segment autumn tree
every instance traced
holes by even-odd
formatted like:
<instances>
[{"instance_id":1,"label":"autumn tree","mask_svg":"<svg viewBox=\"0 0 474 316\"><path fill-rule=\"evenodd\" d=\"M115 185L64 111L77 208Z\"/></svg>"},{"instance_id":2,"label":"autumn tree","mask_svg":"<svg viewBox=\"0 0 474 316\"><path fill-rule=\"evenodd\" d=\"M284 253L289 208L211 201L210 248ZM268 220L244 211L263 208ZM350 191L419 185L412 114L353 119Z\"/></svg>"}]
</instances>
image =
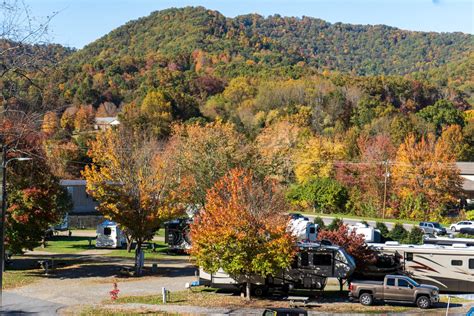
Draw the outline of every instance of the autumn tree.
<instances>
[{"instance_id":1,"label":"autumn tree","mask_svg":"<svg viewBox=\"0 0 474 316\"><path fill-rule=\"evenodd\" d=\"M350 189L351 201L351 206L358 215L380 216L383 208L386 203L387 197L390 190L390 179L389 175L390 167L390 161L394 159L396 149L387 135L377 135L373 137L363 135L358 138L356 143L360 153L358 161L348 162L341 162L336 164L336 178Z\"/></svg>"},{"instance_id":2,"label":"autumn tree","mask_svg":"<svg viewBox=\"0 0 474 316\"><path fill-rule=\"evenodd\" d=\"M299 127L286 121L282 121L271 125L260 132L255 141L256 148L259 156L258 161L259 165L263 167L266 174L285 184L291 183L294 179L294 166L295 152L299 143L303 137L303 130Z\"/></svg>"},{"instance_id":3,"label":"autumn tree","mask_svg":"<svg viewBox=\"0 0 474 316\"><path fill-rule=\"evenodd\" d=\"M451 203L456 203L461 191L462 181L459 171L455 164L455 154L449 149L449 144L441 137L437 142L433 134L429 134L418 141L413 134L406 138L405 142L401 144L398 150L395 163L392 169L394 190L399 200L399 204L394 205L399 208L394 210L395 216L417 220L439 220L446 207Z\"/></svg>"},{"instance_id":4,"label":"autumn tree","mask_svg":"<svg viewBox=\"0 0 474 316\"><path fill-rule=\"evenodd\" d=\"M162 136L166 136L169 132L172 119L172 113L171 102L165 93L158 91L149 91L143 100L140 110L142 119L147 126L145 127L152 130L155 135Z\"/></svg>"},{"instance_id":5,"label":"autumn tree","mask_svg":"<svg viewBox=\"0 0 474 316\"><path fill-rule=\"evenodd\" d=\"M178 203L178 198L182 194L178 191L179 183L178 175L174 171L173 157L168 156L166 149L151 136L140 134L136 131L126 129L122 127L116 130L108 130L97 135L97 139L91 143L89 154L94 164L85 167L83 174L87 182L87 192L99 202L98 210L106 217L116 222L124 228L136 242L136 274L140 275L142 267L138 264L143 242L152 239L155 233L164 222L182 215L183 205Z\"/></svg>"},{"instance_id":6,"label":"autumn tree","mask_svg":"<svg viewBox=\"0 0 474 316\"><path fill-rule=\"evenodd\" d=\"M374 251L370 249L366 243L363 235L356 233L356 230L349 230L348 226L341 223L336 230L324 229L318 235L318 239L323 240L329 240L330 242L343 248L356 260L356 271L362 272L366 269L368 265L375 263L376 259Z\"/></svg>"},{"instance_id":7,"label":"autumn tree","mask_svg":"<svg viewBox=\"0 0 474 316\"><path fill-rule=\"evenodd\" d=\"M95 114L94 108L90 105L81 105L75 114L74 121L74 130L77 132L83 132L88 130L92 130L94 122Z\"/></svg>"},{"instance_id":8,"label":"autumn tree","mask_svg":"<svg viewBox=\"0 0 474 316\"><path fill-rule=\"evenodd\" d=\"M191 237L193 241L191 253L196 259L197 264L210 273L215 273L220 268L237 280L246 284L246 297L250 299L252 277L259 275L263 277L274 275L291 264L295 251L295 240L287 230L287 219L284 199L280 191L272 180L266 179L262 180L254 176L253 172L242 169L232 169L229 173L219 180L207 194L205 208L199 213L191 227Z\"/></svg>"},{"instance_id":9,"label":"autumn tree","mask_svg":"<svg viewBox=\"0 0 474 316\"><path fill-rule=\"evenodd\" d=\"M58 130L59 126L59 120L57 115L55 112L49 111L44 115L43 120L42 127L42 131L48 136L53 134Z\"/></svg>"},{"instance_id":10,"label":"autumn tree","mask_svg":"<svg viewBox=\"0 0 474 316\"><path fill-rule=\"evenodd\" d=\"M211 188L217 180L226 174L230 169L241 166L250 165L249 158L250 154L248 148L245 138L236 131L232 124L224 123L218 121L202 125L197 123L189 124L177 124L173 126L172 136L169 141L174 151L173 157L181 176L187 178L192 185L187 188L189 192L188 200L184 202L202 206L205 204L207 190Z\"/></svg>"},{"instance_id":11,"label":"autumn tree","mask_svg":"<svg viewBox=\"0 0 474 316\"><path fill-rule=\"evenodd\" d=\"M38 126L33 125L41 115L35 116L20 112L12 112L3 116L0 125L0 132L3 148L6 152L6 157L9 161L7 170L7 209L5 226L6 248L15 254L21 253L26 249L31 250L39 245L45 237L46 230L60 221L72 205L66 190L60 186L58 178L54 176L50 167L46 164L45 157L41 144L43 138ZM27 157L34 158L31 162L26 161L22 162L10 160L19 157Z\"/></svg>"},{"instance_id":12,"label":"autumn tree","mask_svg":"<svg viewBox=\"0 0 474 316\"><path fill-rule=\"evenodd\" d=\"M296 178L299 182L303 182L315 176L324 178L333 176L335 171L334 168L336 162L342 160L346 157L346 150L343 143L337 140L321 136L314 136L307 141L295 154L296 155L295 172Z\"/></svg>"}]
</instances>

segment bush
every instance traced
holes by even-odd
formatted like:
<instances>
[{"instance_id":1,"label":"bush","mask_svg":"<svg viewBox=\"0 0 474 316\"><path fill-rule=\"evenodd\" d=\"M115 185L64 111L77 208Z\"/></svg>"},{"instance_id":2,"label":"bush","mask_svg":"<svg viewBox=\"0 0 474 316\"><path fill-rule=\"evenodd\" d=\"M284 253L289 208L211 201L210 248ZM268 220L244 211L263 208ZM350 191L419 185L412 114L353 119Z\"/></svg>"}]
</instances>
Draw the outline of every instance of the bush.
<instances>
[{"instance_id":1,"label":"bush","mask_svg":"<svg viewBox=\"0 0 474 316\"><path fill-rule=\"evenodd\" d=\"M402 224L398 223L396 223L393 229L390 231L389 236L392 240L400 242L402 242L408 237L408 233L406 229L404 228Z\"/></svg>"},{"instance_id":2,"label":"bush","mask_svg":"<svg viewBox=\"0 0 474 316\"><path fill-rule=\"evenodd\" d=\"M466 214L466 218L469 220L474 220L474 210L469 210L471 211L467 211Z\"/></svg>"},{"instance_id":3,"label":"bush","mask_svg":"<svg viewBox=\"0 0 474 316\"><path fill-rule=\"evenodd\" d=\"M316 217L315 217L313 222L318 225L319 229L325 229L325 227L326 227L324 222L322 218L318 216Z\"/></svg>"},{"instance_id":4,"label":"bush","mask_svg":"<svg viewBox=\"0 0 474 316\"><path fill-rule=\"evenodd\" d=\"M291 185L287 193L287 199L294 204L303 205L325 213L338 212L345 211L348 198L348 193L345 187L335 180L328 178L313 178L306 182L299 184Z\"/></svg>"},{"instance_id":5,"label":"bush","mask_svg":"<svg viewBox=\"0 0 474 316\"><path fill-rule=\"evenodd\" d=\"M364 220L363 220L359 223L366 225L366 226L370 226L368 222Z\"/></svg>"},{"instance_id":6,"label":"bush","mask_svg":"<svg viewBox=\"0 0 474 316\"><path fill-rule=\"evenodd\" d=\"M341 225L343 225L343 220L340 218L334 218L331 223L327 226L327 230L331 231L335 231L338 230Z\"/></svg>"},{"instance_id":7,"label":"bush","mask_svg":"<svg viewBox=\"0 0 474 316\"><path fill-rule=\"evenodd\" d=\"M376 222L375 228L379 230L381 234L381 236L385 239L389 238L389 231L385 223L381 222Z\"/></svg>"},{"instance_id":8,"label":"bush","mask_svg":"<svg viewBox=\"0 0 474 316\"><path fill-rule=\"evenodd\" d=\"M407 237L404 241L404 243L413 244L422 244L423 242L423 237L424 233L423 230L416 226L414 226L410 232L407 236Z\"/></svg>"}]
</instances>

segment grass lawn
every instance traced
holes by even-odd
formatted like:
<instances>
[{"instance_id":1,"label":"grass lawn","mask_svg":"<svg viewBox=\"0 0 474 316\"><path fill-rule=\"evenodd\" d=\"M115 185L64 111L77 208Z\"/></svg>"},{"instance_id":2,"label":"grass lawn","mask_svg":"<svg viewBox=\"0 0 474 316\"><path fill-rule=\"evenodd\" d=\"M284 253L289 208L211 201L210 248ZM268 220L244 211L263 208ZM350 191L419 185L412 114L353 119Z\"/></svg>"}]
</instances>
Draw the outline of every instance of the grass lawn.
<instances>
[{"instance_id":1,"label":"grass lawn","mask_svg":"<svg viewBox=\"0 0 474 316\"><path fill-rule=\"evenodd\" d=\"M162 258L169 255L167 253L168 247L166 243L157 241L159 242L154 242L156 245L155 252L154 252L150 249L146 247L144 248L145 256L145 260L150 259L157 259ZM111 252L107 254L105 255L107 256L116 257L131 258L135 258L135 253L133 249L130 253L125 249L115 249Z\"/></svg>"},{"instance_id":2,"label":"grass lawn","mask_svg":"<svg viewBox=\"0 0 474 316\"><path fill-rule=\"evenodd\" d=\"M44 248L41 247L35 248L35 250L55 253L66 254L72 254L81 252L94 248L95 244L95 240L93 237L91 244L92 248L89 245L89 240L91 240L91 237L65 236L55 236L47 241L47 246Z\"/></svg>"},{"instance_id":3,"label":"grass lawn","mask_svg":"<svg viewBox=\"0 0 474 316\"><path fill-rule=\"evenodd\" d=\"M35 282L41 279L40 270L7 270L4 272L3 283L3 289L10 289L27 285Z\"/></svg>"},{"instance_id":4,"label":"grass lawn","mask_svg":"<svg viewBox=\"0 0 474 316\"><path fill-rule=\"evenodd\" d=\"M314 216L318 216L323 218L327 217L334 218L339 218L356 219L370 221L381 222L398 223L407 224L418 225L419 221L404 220L398 219L394 219L386 218L386 219L371 217L364 217L347 214L331 213L333 214L326 214L307 212L302 212L301 214L305 215Z\"/></svg>"}]
</instances>

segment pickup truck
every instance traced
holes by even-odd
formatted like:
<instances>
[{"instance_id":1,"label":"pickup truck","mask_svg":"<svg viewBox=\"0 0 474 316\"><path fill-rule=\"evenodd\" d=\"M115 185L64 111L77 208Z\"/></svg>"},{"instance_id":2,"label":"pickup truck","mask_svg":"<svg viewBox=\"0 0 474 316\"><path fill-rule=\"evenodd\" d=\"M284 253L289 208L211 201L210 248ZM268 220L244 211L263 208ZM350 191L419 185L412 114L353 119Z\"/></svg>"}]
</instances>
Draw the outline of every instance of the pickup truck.
<instances>
[{"instance_id":1,"label":"pickup truck","mask_svg":"<svg viewBox=\"0 0 474 316\"><path fill-rule=\"evenodd\" d=\"M420 284L408 277L399 275L386 275L383 281L354 281L350 283L349 290L349 296L350 300L357 300L363 305L372 305L376 300L381 301L391 301L417 303L416 304L419 308L426 309L431 307L433 303L437 303L439 300L439 289L435 286Z\"/></svg>"}]
</instances>

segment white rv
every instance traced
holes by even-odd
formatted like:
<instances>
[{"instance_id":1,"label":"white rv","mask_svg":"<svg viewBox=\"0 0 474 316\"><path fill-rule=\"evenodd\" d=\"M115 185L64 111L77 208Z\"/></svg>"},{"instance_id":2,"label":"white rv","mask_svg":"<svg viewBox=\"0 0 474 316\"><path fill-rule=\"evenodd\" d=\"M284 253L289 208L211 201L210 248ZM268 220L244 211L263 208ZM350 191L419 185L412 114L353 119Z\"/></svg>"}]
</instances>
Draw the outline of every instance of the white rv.
<instances>
[{"instance_id":1,"label":"white rv","mask_svg":"<svg viewBox=\"0 0 474 316\"><path fill-rule=\"evenodd\" d=\"M299 251L290 267L284 270L272 277L264 277L255 275L251 281L253 289L262 291L260 293L254 292L255 295L262 295L266 290L277 289L284 289L282 290L297 289L322 290L326 286L327 278L331 277L335 278L344 279L348 278L354 271L356 266L354 259L341 247L322 243L309 242L303 243L298 243ZM237 276L231 276L221 269L216 273L210 274L200 268L200 284L206 285L218 288L243 289L244 281Z\"/></svg>"},{"instance_id":2,"label":"white rv","mask_svg":"<svg viewBox=\"0 0 474 316\"><path fill-rule=\"evenodd\" d=\"M121 230L115 222L106 220L97 226L97 230L96 231L97 235L96 244L96 248L122 248L126 244L126 240L125 236Z\"/></svg>"},{"instance_id":3,"label":"white rv","mask_svg":"<svg viewBox=\"0 0 474 316\"><path fill-rule=\"evenodd\" d=\"M395 242L388 242L384 244L371 244L370 246L384 254L396 255L400 258L402 268L403 272L421 283L430 284L439 287L440 291L449 292L459 292L470 293L474 292L474 248L465 244L453 244L449 246L427 244L423 245L406 245Z\"/></svg>"},{"instance_id":4,"label":"white rv","mask_svg":"<svg viewBox=\"0 0 474 316\"><path fill-rule=\"evenodd\" d=\"M349 232L354 231L358 234L363 235L366 243L379 243L381 240L381 234L380 230L376 229L375 228L363 223L355 223L357 224L348 226L348 228Z\"/></svg>"},{"instance_id":5,"label":"white rv","mask_svg":"<svg viewBox=\"0 0 474 316\"><path fill-rule=\"evenodd\" d=\"M287 227L287 231L292 233L291 234L295 237L297 241L302 242L315 242L317 239L318 229L318 225L310 221L306 218L301 217L296 219L290 219Z\"/></svg>"}]
</instances>

